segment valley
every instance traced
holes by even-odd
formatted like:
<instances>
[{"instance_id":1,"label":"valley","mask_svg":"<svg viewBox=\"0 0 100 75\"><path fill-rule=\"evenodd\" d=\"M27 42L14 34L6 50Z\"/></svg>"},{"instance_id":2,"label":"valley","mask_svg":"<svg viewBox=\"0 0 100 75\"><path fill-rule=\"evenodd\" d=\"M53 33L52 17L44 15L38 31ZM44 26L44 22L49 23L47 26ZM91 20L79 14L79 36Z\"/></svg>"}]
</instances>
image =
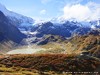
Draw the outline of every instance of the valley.
<instances>
[{"instance_id":1,"label":"valley","mask_svg":"<svg viewBox=\"0 0 100 75\"><path fill-rule=\"evenodd\" d=\"M99 48L100 36L96 36L88 34L89 35L81 36L76 36L70 39L61 40L58 36L49 35L44 38L46 39L42 39L39 43L41 44L31 44L24 46L22 46L14 50L9 51L6 55L0 55L0 60L1 70L0 68L1 74L5 74L14 75L12 74L19 75L28 75L26 74L35 75L67 75L67 72L69 75L73 75L75 71L76 72L75 75L80 74L89 75L94 74L99 74L100 72L99 67L100 69L100 56L99 52L100 52ZM43 42L47 40L48 39L47 43L45 43ZM58 39L60 40L54 41L54 39ZM52 39L50 38L53 37ZM29 38L28 39L29 41Z\"/></svg>"},{"instance_id":2,"label":"valley","mask_svg":"<svg viewBox=\"0 0 100 75\"><path fill-rule=\"evenodd\" d=\"M79 21L71 19L68 20L64 19L53 19L46 21L41 21L41 19L38 23L37 20L31 18L14 12L7 9L6 8L6 7L1 4L0 5L0 52L0 75L99 75L100 73L100 19Z\"/></svg>"}]
</instances>

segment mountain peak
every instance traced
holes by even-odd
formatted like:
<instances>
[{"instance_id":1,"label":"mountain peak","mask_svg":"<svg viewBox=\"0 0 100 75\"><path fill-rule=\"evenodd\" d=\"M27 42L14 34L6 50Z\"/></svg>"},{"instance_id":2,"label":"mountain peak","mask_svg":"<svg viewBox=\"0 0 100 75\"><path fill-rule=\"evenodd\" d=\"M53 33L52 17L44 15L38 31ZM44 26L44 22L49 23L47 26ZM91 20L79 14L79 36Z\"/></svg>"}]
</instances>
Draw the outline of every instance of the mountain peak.
<instances>
[{"instance_id":1,"label":"mountain peak","mask_svg":"<svg viewBox=\"0 0 100 75\"><path fill-rule=\"evenodd\" d=\"M11 20L15 21L13 22L19 22L16 24L20 23L19 24L25 23L23 24L27 23L32 24L34 23L34 20L32 18L28 17L25 16L14 12L7 9L6 8L5 6L0 3L0 12L1 10L4 14L6 16Z\"/></svg>"}]
</instances>

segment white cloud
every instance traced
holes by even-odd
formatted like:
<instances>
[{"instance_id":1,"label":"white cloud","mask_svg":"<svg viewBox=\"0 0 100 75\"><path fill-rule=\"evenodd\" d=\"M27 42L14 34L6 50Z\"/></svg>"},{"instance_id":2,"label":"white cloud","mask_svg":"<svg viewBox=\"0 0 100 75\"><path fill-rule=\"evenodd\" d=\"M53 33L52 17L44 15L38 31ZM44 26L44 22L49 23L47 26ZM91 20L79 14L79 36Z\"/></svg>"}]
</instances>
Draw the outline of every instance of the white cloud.
<instances>
[{"instance_id":1,"label":"white cloud","mask_svg":"<svg viewBox=\"0 0 100 75\"><path fill-rule=\"evenodd\" d=\"M52 0L41 0L41 3L45 4L51 1Z\"/></svg>"},{"instance_id":2,"label":"white cloud","mask_svg":"<svg viewBox=\"0 0 100 75\"><path fill-rule=\"evenodd\" d=\"M100 5L92 2L90 2L85 5L77 4L71 5L67 5L63 8L63 12L64 12L63 16L60 17L66 19L70 19L74 18L79 21L88 20L86 19L90 20L94 20L100 18Z\"/></svg>"},{"instance_id":3,"label":"white cloud","mask_svg":"<svg viewBox=\"0 0 100 75\"><path fill-rule=\"evenodd\" d=\"M46 9L45 11L44 9L40 11L41 16L42 15L46 14Z\"/></svg>"}]
</instances>

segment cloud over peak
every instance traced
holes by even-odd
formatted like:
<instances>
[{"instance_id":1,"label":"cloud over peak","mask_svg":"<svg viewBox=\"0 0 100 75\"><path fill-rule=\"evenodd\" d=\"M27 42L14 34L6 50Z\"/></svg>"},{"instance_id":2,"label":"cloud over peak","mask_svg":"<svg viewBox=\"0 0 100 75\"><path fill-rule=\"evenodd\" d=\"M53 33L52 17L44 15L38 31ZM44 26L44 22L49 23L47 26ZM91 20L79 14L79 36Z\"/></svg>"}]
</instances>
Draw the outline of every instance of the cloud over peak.
<instances>
[{"instance_id":1,"label":"cloud over peak","mask_svg":"<svg viewBox=\"0 0 100 75\"><path fill-rule=\"evenodd\" d=\"M62 15L61 18L68 19L76 19L78 21L91 20L95 20L99 18L100 18L100 5L93 2L88 2L87 4L83 5L79 3L78 4L68 5L64 6L63 11L64 15L63 13L63 17Z\"/></svg>"},{"instance_id":2,"label":"cloud over peak","mask_svg":"<svg viewBox=\"0 0 100 75\"><path fill-rule=\"evenodd\" d=\"M42 15L46 14L46 9L45 11L44 9L40 11L40 15Z\"/></svg>"}]
</instances>

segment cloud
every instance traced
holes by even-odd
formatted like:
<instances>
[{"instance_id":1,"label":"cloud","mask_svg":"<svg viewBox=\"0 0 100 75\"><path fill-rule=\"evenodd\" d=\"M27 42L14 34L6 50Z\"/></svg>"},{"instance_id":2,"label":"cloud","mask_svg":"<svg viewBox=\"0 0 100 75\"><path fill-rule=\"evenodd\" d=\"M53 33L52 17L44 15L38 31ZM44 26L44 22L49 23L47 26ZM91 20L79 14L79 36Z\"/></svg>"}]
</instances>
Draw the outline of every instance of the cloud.
<instances>
[{"instance_id":1,"label":"cloud","mask_svg":"<svg viewBox=\"0 0 100 75\"><path fill-rule=\"evenodd\" d=\"M41 0L41 3L45 4L51 1L52 0Z\"/></svg>"},{"instance_id":2,"label":"cloud","mask_svg":"<svg viewBox=\"0 0 100 75\"><path fill-rule=\"evenodd\" d=\"M77 4L72 5L68 5L64 6L63 11L64 15L63 13L63 17L62 15L61 18L68 19L75 19L79 21L90 20L94 20L100 18L100 5L93 2L89 2L85 5L83 5L79 3Z\"/></svg>"},{"instance_id":3,"label":"cloud","mask_svg":"<svg viewBox=\"0 0 100 75\"><path fill-rule=\"evenodd\" d=\"M42 15L46 14L46 9L45 11L44 9L40 11L41 16Z\"/></svg>"}]
</instances>

